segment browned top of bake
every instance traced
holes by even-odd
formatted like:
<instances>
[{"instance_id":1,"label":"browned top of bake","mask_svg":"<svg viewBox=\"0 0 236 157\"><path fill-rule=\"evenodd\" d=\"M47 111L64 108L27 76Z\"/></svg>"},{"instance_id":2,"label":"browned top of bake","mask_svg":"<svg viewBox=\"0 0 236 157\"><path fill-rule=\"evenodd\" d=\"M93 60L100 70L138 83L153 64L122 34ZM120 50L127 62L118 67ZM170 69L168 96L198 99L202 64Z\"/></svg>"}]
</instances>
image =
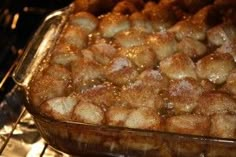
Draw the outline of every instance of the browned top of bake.
<instances>
[{"instance_id":1,"label":"browned top of bake","mask_svg":"<svg viewBox=\"0 0 236 157\"><path fill-rule=\"evenodd\" d=\"M236 31L236 25L230 20L236 14L235 10L226 5L219 7L220 1L211 4L207 1L187 3L162 0L158 3L150 2L138 7L130 1L119 2L112 11L97 17L88 12L78 12L71 15L56 45L52 51L44 69L37 74L31 82L29 92L30 100L40 113L54 119L87 123L92 124L117 126L140 129L155 130L207 136L214 136L228 138L236 138L236 125L235 121L236 111Z\"/></svg>"}]
</instances>

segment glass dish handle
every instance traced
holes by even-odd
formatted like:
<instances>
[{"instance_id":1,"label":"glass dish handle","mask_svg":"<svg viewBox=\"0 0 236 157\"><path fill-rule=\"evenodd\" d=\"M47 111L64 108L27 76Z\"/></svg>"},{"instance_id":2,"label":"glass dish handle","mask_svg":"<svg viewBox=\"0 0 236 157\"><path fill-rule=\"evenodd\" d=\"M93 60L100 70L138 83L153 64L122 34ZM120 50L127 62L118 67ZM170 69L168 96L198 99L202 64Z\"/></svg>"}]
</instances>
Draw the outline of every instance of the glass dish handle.
<instances>
[{"instance_id":1,"label":"glass dish handle","mask_svg":"<svg viewBox=\"0 0 236 157\"><path fill-rule=\"evenodd\" d=\"M58 10L48 15L33 36L32 40L30 41L18 63L13 73L13 78L16 83L21 86L26 87L27 87L38 66L44 58L53 47L62 29L65 24L70 12L74 9L72 5L70 6L60 10Z\"/></svg>"}]
</instances>

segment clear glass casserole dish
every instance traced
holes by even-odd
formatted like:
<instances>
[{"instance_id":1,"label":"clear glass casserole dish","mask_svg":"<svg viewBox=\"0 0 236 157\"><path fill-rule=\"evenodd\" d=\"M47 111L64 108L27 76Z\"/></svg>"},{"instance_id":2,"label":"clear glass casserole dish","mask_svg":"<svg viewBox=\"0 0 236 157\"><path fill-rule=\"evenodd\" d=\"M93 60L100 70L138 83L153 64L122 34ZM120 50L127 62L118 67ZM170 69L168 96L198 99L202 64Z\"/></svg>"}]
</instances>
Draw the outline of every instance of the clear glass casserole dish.
<instances>
[{"instance_id":1,"label":"clear glass casserole dish","mask_svg":"<svg viewBox=\"0 0 236 157\"><path fill-rule=\"evenodd\" d=\"M86 155L100 156L105 155L116 156L120 155L127 156L145 156L149 157L156 156L170 157L174 156L178 157L189 156L207 156L211 157L216 156L223 156L232 157L236 156L236 139L217 138L201 136L189 135L165 132L135 129L111 126L101 126L76 122L55 120L40 114L34 106L29 103L25 105L27 110L31 113L42 136L48 144L59 150L72 155ZM13 75L14 79L18 85L25 89L26 97L30 102L27 92L28 85L38 68L43 59L48 55L53 48L63 29L70 15L74 10L74 4L61 10L56 11L48 16L35 34L34 37L26 49L24 55L18 65Z\"/></svg>"}]
</instances>

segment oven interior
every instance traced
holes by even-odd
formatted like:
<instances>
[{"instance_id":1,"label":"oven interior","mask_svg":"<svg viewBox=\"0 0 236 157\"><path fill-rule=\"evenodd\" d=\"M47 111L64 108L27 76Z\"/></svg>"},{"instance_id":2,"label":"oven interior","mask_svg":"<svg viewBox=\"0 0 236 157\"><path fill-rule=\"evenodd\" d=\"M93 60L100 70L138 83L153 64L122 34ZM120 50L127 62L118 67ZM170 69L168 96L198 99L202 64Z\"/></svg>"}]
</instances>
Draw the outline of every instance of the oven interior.
<instances>
[{"instance_id":1,"label":"oven interior","mask_svg":"<svg viewBox=\"0 0 236 157\"><path fill-rule=\"evenodd\" d=\"M71 3L71 0L25 0L21 1L9 0L1 0L0 3L0 157L32 157L30 156L39 157L60 157L69 156L53 149L41 138L39 133L36 128L32 119L25 109L23 105L25 101L22 91L15 84L11 77L13 71L22 53L28 42L32 37L33 34L42 22L45 17L51 12L66 6Z\"/></svg>"}]
</instances>

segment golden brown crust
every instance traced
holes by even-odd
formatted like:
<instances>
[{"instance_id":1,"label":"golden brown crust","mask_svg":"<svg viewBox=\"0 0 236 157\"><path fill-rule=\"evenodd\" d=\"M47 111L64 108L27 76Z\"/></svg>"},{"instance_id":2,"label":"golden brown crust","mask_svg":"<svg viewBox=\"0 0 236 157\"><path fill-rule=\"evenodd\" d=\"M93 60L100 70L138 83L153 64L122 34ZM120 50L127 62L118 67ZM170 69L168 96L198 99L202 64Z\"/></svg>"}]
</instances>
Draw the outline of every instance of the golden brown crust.
<instances>
[{"instance_id":1,"label":"golden brown crust","mask_svg":"<svg viewBox=\"0 0 236 157\"><path fill-rule=\"evenodd\" d=\"M167 31L169 31L175 33L176 37L178 40L182 40L184 38L188 37L193 38L193 39L202 41L203 40L206 38L206 28L199 24L195 24L191 19L187 19L182 21L181 21L177 23L172 27Z\"/></svg>"},{"instance_id":2,"label":"golden brown crust","mask_svg":"<svg viewBox=\"0 0 236 157\"><path fill-rule=\"evenodd\" d=\"M160 119L159 115L155 112L156 111L149 108L143 107L135 110L132 110L129 114L125 122L124 121L124 126L130 128L138 128L143 129L158 130L160 127Z\"/></svg>"},{"instance_id":3,"label":"golden brown crust","mask_svg":"<svg viewBox=\"0 0 236 157\"><path fill-rule=\"evenodd\" d=\"M64 34L62 38L62 41L65 42L69 45L78 49L81 49L87 46L88 37L87 36L86 32L79 27L73 26L74 25L69 25L65 30Z\"/></svg>"},{"instance_id":4,"label":"golden brown crust","mask_svg":"<svg viewBox=\"0 0 236 157\"><path fill-rule=\"evenodd\" d=\"M114 42L120 47L129 48L135 46L144 45L146 41L145 42L147 35L147 33L140 31L138 31L134 29L128 29L130 30L123 31L117 34L116 34L114 38L115 38Z\"/></svg>"},{"instance_id":5,"label":"golden brown crust","mask_svg":"<svg viewBox=\"0 0 236 157\"><path fill-rule=\"evenodd\" d=\"M236 27L232 24L228 23L225 23L218 25L212 28L207 31L207 36L209 44L213 45L214 46L219 46L223 45L223 43L232 41L236 36Z\"/></svg>"},{"instance_id":6,"label":"golden brown crust","mask_svg":"<svg viewBox=\"0 0 236 157\"><path fill-rule=\"evenodd\" d=\"M42 114L46 115L47 116L51 116L56 119L66 121L71 120L71 115L74 107L77 103L78 100L77 100L76 96L70 95L72 96L64 97L57 97L49 100L43 103L40 107Z\"/></svg>"},{"instance_id":7,"label":"golden brown crust","mask_svg":"<svg viewBox=\"0 0 236 157\"><path fill-rule=\"evenodd\" d=\"M115 106L111 106L106 113L106 117L107 123L108 125L119 126L124 126L124 123L128 116L132 110L132 109L126 106L121 106L117 105Z\"/></svg>"},{"instance_id":8,"label":"golden brown crust","mask_svg":"<svg viewBox=\"0 0 236 157\"><path fill-rule=\"evenodd\" d=\"M102 107L102 106L106 108L107 107L112 106L116 104L118 91L117 91L116 87L110 84L100 84L102 85L97 85L84 91L81 95L82 99L85 100L92 102L92 103Z\"/></svg>"},{"instance_id":9,"label":"golden brown crust","mask_svg":"<svg viewBox=\"0 0 236 157\"><path fill-rule=\"evenodd\" d=\"M55 46L55 48L52 53L52 57L50 61L53 64L57 64L62 65L68 67L66 68L70 67L72 62L79 59L80 57L81 59L81 55L78 50L79 49L74 48L74 47L69 45L64 42L61 42L61 43Z\"/></svg>"},{"instance_id":10,"label":"golden brown crust","mask_svg":"<svg viewBox=\"0 0 236 157\"><path fill-rule=\"evenodd\" d=\"M208 133L210 125L209 118L204 116L194 115L182 115L178 116L174 116L170 118L167 119L166 123L166 127L167 131L172 132L186 134L196 135L200 135L204 136L208 135Z\"/></svg>"},{"instance_id":11,"label":"golden brown crust","mask_svg":"<svg viewBox=\"0 0 236 157\"><path fill-rule=\"evenodd\" d=\"M197 105L197 102L199 97L204 91L203 87L201 86L199 82L191 78L183 78L185 79L175 80L171 81L169 87L168 94L169 92L169 100L170 102L173 106L174 112L177 114L190 113L194 110Z\"/></svg>"},{"instance_id":12,"label":"golden brown crust","mask_svg":"<svg viewBox=\"0 0 236 157\"><path fill-rule=\"evenodd\" d=\"M160 70L148 69L144 70L138 77L137 80L143 81L142 82L143 85L148 87L151 88L154 93L152 94L158 94L160 91L165 90L168 88L169 84L169 80L166 75L160 72Z\"/></svg>"},{"instance_id":13,"label":"golden brown crust","mask_svg":"<svg viewBox=\"0 0 236 157\"><path fill-rule=\"evenodd\" d=\"M143 14L140 12L135 12L130 16L131 26L132 28L138 31L142 31L148 33L150 33L154 31L153 28L151 21Z\"/></svg>"},{"instance_id":14,"label":"golden brown crust","mask_svg":"<svg viewBox=\"0 0 236 157\"><path fill-rule=\"evenodd\" d=\"M108 125L138 129L164 131L177 133L228 138L235 138L236 92L236 77L235 72L236 50L235 45L236 29L234 19L235 10L213 4L207 5L211 1L183 0L185 1L162 0L158 2L150 1L144 4L136 0L119 1L112 11L97 17L93 14L83 11L71 14L51 54L43 61L39 71L34 77L30 84L29 93L30 100L40 113L56 120L69 121L99 125ZM160 139L156 141L148 137L137 138L132 135L124 134L116 141L102 139L98 133L86 132L74 133L73 137L80 136L81 141L107 145L111 144L114 149L120 147L144 150L157 149L169 145L170 149L165 149L167 155L193 156L197 156L206 149L193 142L182 143L177 147L175 143L166 143ZM114 1L107 0L102 2L95 1L76 1L75 3L81 5L82 9L91 9L95 11L97 4L109 5L113 5ZM127 138L130 143L126 144ZM164 142L164 146L159 146ZM194 8L185 8L189 6Z\"/></svg>"},{"instance_id":15,"label":"golden brown crust","mask_svg":"<svg viewBox=\"0 0 236 157\"><path fill-rule=\"evenodd\" d=\"M219 92L207 92L203 94L202 94L199 99L198 101L198 105L195 111L195 113L208 116L210 115L219 114L231 113L234 114L236 113L236 103L234 99L229 95L225 93Z\"/></svg>"},{"instance_id":16,"label":"golden brown crust","mask_svg":"<svg viewBox=\"0 0 236 157\"><path fill-rule=\"evenodd\" d=\"M152 24L154 31L159 32L164 32L173 25L174 25L176 21L176 17L172 9L171 5L166 4L162 3L163 4L159 4L151 3L151 2L145 6L143 10L143 14L149 18Z\"/></svg>"},{"instance_id":17,"label":"golden brown crust","mask_svg":"<svg viewBox=\"0 0 236 157\"><path fill-rule=\"evenodd\" d=\"M236 95L236 69L232 70L227 79L226 83L226 87L230 93L234 95L235 97Z\"/></svg>"},{"instance_id":18,"label":"golden brown crust","mask_svg":"<svg viewBox=\"0 0 236 157\"><path fill-rule=\"evenodd\" d=\"M198 77L202 78L203 79L207 79L212 82L216 84L221 84L225 82L229 74L234 68L236 65L231 55L227 53L213 53L206 56L201 59L196 63L197 67L197 71Z\"/></svg>"},{"instance_id":19,"label":"golden brown crust","mask_svg":"<svg viewBox=\"0 0 236 157\"><path fill-rule=\"evenodd\" d=\"M29 90L32 103L37 106L41 105L44 101L51 99L55 97L64 96L66 92L68 85L65 81L56 79L54 77L47 75L45 75L38 80L33 81L31 84L30 90Z\"/></svg>"},{"instance_id":20,"label":"golden brown crust","mask_svg":"<svg viewBox=\"0 0 236 157\"><path fill-rule=\"evenodd\" d=\"M211 119L211 124L210 135L215 137L230 138L236 138L236 115L231 115L219 114L215 114Z\"/></svg>"},{"instance_id":21,"label":"golden brown crust","mask_svg":"<svg viewBox=\"0 0 236 157\"><path fill-rule=\"evenodd\" d=\"M154 92L151 87L149 87L144 85L143 86L141 81L136 81L136 82L128 86L123 88L120 93L121 99L123 101L129 104L130 106L135 107L149 107L155 109L160 109L163 105L163 101L161 97L157 94L154 94Z\"/></svg>"},{"instance_id":22,"label":"golden brown crust","mask_svg":"<svg viewBox=\"0 0 236 157\"><path fill-rule=\"evenodd\" d=\"M81 91L88 88L100 83L103 77L103 75L101 66L97 63L92 61L82 60L78 60L74 62L73 63L71 68L72 70L73 84L76 92L77 91Z\"/></svg>"},{"instance_id":23,"label":"golden brown crust","mask_svg":"<svg viewBox=\"0 0 236 157\"><path fill-rule=\"evenodd\" d=\"M182 52L186 54L191 58L195 58L199 57L203 55L207 52L207 47L201 42L197 40L191 39L193 38L185 37L187 38L183 38L177 45L177 50L178 52Z\"/></svg>"},{"instance_id":24,"label":"golden brown crust","mask_svg":"<svg viewBox=\"0 0 236 157\"><path fill-rule=\"evenodd\" d=\"M157 66L157 60L155 52L148 46L146 45L142 45L138 46L133 46L130 48L126 48L122 49L118 52L121 56L126 57L132 61L139 69L144 69L153 68L156 64Z\"/></svg>"},{"instance_id":25,"label":"golden brown crust","mask_svg":"<svg viewBox=\"0 0 236 157\"><path fill-rule=\"evenodd\" d=\"M170 78L173 79L179 79L183 78L188 77L196 79L197 77L195 69L195 65L191 58L186 55L187 54L181 53L177 53L171 56L166 58L160 62L160 70Z\"/></svg>"},{"instance_id":26,"label":"golden brown crust","mask_svg":"<svg viewBox=\"0 0 236 157\"><path fill-rule=\"evenodd\" d=\"M82 54L85 59L86 61L86 59L97 62L103 65L107 65L113 59L117 52L117 50L114 46L104 42L97 42L99 43L92 44L90 48L89 49L85 49L81 51Z\"/></svg>"},{"instance_id":27,"label":"golden brown crust","mask_svg":"<svg viewBox=\"0 0 236 157\"><path fill-rule=\"evenodd\" d=\"M80 28L86 32L86 34L89 34L96 30L96 29L98 25L98 19L93 15L87 12L79 12L75 14L74 13L70 19L69 23L72 25L80 27Z\"/></svg>"},{"instance_id":28,"label":"golden brown crust","mask_svg":"<svg viewBox=\"0 0 236 157\"><path fill-rule=\"evenodd\" d=\"M81 100L77 105L76 104L73 110L72 116L72 120L85 123L94 124L102 124L104 121L104 113L102 109L98 106L93 104L93 103L86 101Z\"/></svg>"},{"instance_id":29,"label":"golden brown crust","mask_svg":"<svg viewBox=\"0 0 236 157\"><path fill-rule=\"evenodd\" d=\"M175 53L176 49L177 42L173 33L170 33L167 32L163 33L156 33L152 35L149 35L148 39L147 37L147 44L150 45L151 49L155 52L158 60L160 61L164 59L169 56L170 56Z\"/></svg>"},{"instance_id":30,"label":"golden brown crust","mask_svg":"<svg viewBox=\"0 0 236 157\"><path fill-rule=\"evenodd\" d=\"M116 4L117 5L113 8L112 12L121 13L119 14L127 15L132 14L134 12L138 11L134 3L131 2L127 0L123 0L125 1L122 1Z\"/></svg>"},{"instance_id":31,"label":"golden brown crust","mask_svg":"<svg viewBox=\"0 0 236 157\"><path fill-rule=\"evenodd\" d=\"M122 14L115 13L112 13L108 14L103 17L102 18L99 25L99 29L101 32L103 37L108 37L108 38L112 37L119 32L122 31L126 30L130 28L130 23L126 16L120 15Z\"/></svg>"},{"instance_id":32,"label":"golden brown crust","mask_svg":"<svg viewBox=\"0 0 236 157\"><path fill-rule=\"evenodd\" d=\"M109 65L106 66L104 70L105 71L105 75L107 79L117 85L122 85L127 84L134 81L138 75L138 73L131 61L127 58L123 57L116 57L118 58L114 58Z\"/></svg>"}]
</instances>

